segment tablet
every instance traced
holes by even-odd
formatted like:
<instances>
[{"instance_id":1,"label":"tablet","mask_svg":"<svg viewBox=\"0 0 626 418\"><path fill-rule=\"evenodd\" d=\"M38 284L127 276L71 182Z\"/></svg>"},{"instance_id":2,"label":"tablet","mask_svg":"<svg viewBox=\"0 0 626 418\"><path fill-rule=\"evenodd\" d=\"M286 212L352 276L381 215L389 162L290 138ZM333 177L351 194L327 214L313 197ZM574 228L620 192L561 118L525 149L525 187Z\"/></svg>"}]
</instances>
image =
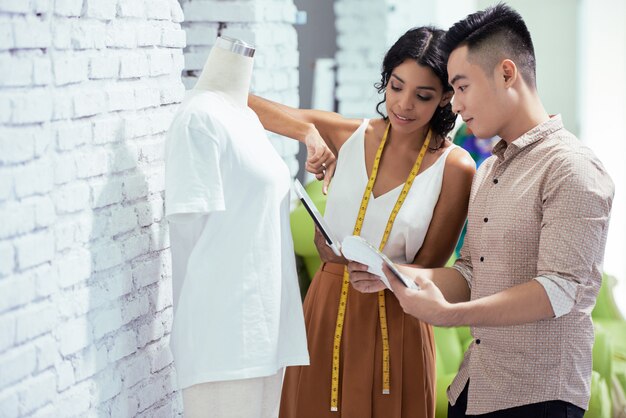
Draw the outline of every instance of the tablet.
<instances>
[{"instance_id":1,"label":"tablet","mask_svg":"<svg viewBox=\"0 0 626 418\"><path fill-rule=\"evenodd\" d=\"M330 231L330 229L323 217L298 179L295 179L294 183L294 187L296 194L320 231L324 237L328 245L337 256L341 256L340 246L338 241L334 237Z\"/></svg>"},{"instance_id":2,"label":"tablet","mask_svg":"<svg viewBox=\"0 0 626 418\"><path fill-rule=\"evenodd\" d=\"M419 286L413 281L400 272L392 261L384 254L360 236L353 236L344 237L342 244L342 252L345 257L350 260L355 261L368 266L368 272L377 275L389 289L392 289L383 271L383 264L386 264L389 268L405 287L418 290Z\"/></svg>"}]
</instances>

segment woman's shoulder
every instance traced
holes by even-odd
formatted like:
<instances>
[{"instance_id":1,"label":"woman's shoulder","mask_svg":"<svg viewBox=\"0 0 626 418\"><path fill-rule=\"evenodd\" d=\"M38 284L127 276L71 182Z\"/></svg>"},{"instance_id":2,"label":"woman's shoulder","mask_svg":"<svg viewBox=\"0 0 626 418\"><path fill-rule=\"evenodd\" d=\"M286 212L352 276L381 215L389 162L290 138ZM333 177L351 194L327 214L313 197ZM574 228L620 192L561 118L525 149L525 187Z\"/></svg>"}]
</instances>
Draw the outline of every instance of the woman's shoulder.
<instances>
[{"instance_id":1,"label":"woman's shoulder","mask_svg":"<svg viewBox=\"0 0 626 418\"><path fill-rule=\"evenodd\" d=\"M358 130L367 139L376 136L378 131L381 130L380 124L377 120L363 119L350 119L346 118L342 121L341 126L337 126L337 132L340 133L341 138L339 140L338 149L342 147L347 141L354 137ZM382 131L384 131L384 126L383 124Z\"/></svg>"},{"instance_id":2,"label":"woman's shoulder","mask_svg":"<svg viewBox=\"0 0 626 418\"><path fill-rule=\"evenodd\" d=\"M382 118L375 118L371 119L367 119L368 123L368 125L367 129L370 130L383 131L387 128L388 121Z\"/></svg>"},{"instance_id":3,"label":"woman's shoulder","mask_svg":"<svg viewBox=\"0 0 626 418\"><path fill-rule=\"evenodd\" d=\"M468 151L461 147L454 144L448 139L446 139L443 148L448 154L445 163L445 171L452 171L464 175L469 175L473 176L476 170L476 163Z\"/></svg>"},{"instance_id":4,"label":"woman's shoulder","mask_svg":"<svg viewBox=\"0 0 626 418\"><path fill-rule=\"evenodd\" d=\"M364 132L365 138L368 139L374 140L379 143L382 138L387 127L388 122L382 118L377 118L375 119L368 119L367 122L368 122ZM364 120L361 120L362 123Z\"/></svg>"}]
</instances>

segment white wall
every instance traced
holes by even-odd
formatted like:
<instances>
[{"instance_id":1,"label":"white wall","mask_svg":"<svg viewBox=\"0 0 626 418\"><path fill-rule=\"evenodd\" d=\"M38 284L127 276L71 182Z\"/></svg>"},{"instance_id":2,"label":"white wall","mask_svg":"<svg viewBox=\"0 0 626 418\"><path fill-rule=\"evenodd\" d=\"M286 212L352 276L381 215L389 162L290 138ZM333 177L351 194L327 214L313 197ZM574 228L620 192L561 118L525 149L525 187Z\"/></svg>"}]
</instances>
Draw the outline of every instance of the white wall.
<instances>
[{"instance_id":1,"label":"white wall","mask_svg":"<svg viewBox=\"0 0 626 418\"><path fill-rule=\"evenodd\" d=\"M335 7L338 51L336 55L338 70L338 85L337 98L339 102L339 113L347 117L377 117L374 106L383 98L375 91L374 84L380 81L381 65L386 52L404 32L416 26L432 25L447 29L451 24L467 15L473 8L475 1L457 0L444 2L428 0L335 0Z\"/></svg>"},{"instance_id":2,"label":"white wall","mask_svg":"<svg viewBox=\"0 0 626 418\"><path fill-rule=\"evenodd\" d=\"M164 163L163 156L164 136L185 90L180 76L184 66L183 51L188 36L186 78L200 68L217 33L218 21L228 22L224 33L257 44L253 89L271 98L298 106L297 42L292 23L296 13L292 0L260 1L193 1L180 0L190 17L182 30L183 12L178 0L0 0L0 417L170 417L183 415L180 396L174 389L174 369L167 341L172 319L171 294L171 266L167 228L163 218ZM295 172L296 141L271 139Z\"/></svg>"},{"instance_id":3,"label":"white wall","mask_svg":"<svg viewBox=\"0 0 626 418\"><path fill-rule=\"evenodd\" d=\"M173 386L172 366L167 341L171 319L170 260L163 216L163 137L184 90L180 76L185 35L180 26L183 14L176 0L135 1L131 0L1 0L0 5L0 220L0 417L63 417L70 416L127 417L172 417L181 410Z\"/></svg>"},{"instance_id":4,"label":"white wall","mask_svg":"<svg viewBox=\"0 0 626 418\"><path fill-rule=\"evenodd\" d=\"M574 135L579 135L581 120L578 106L580 91L578 84L578 76L581 69L579 65L579 46L577 41L580 28L578 23L579 1L565 0L509 0L505 2L519 12L524 19L532 36L535 49L537 68L537 87L545 107L550 114L561 114L565 125ZM497 3L497 0L478 0L477 9L482 9Z\"/></svg>"},{"instance_id":5,"label":"white wall","mask_svg":"<svg viewBox=\"0 0 626 418\"><path fill-rule=\"evenodd\" d=\"M336 38L334 7L334 0L293 0L298 9L307 13L307 23L296 26L298 38L300 93L300 105L304 108L311 108L312 90L316 59L322 58L334 58L337 49Z\"/></svg>"},{"instance_id":6,"label":"white wall","mask_svg":"<svg viewBox=\"0 0 626 418\"><path fill-rule=\"evenodd\" d=\"M593 149L603 162L617 185L605 259L605 271L617 277L621 282L615 294L626 315L626 174L626 142L623 137L623 122L626 118L626 15L626 4L621 0L550 0L508 0L507 3L521 13L533 37L537 61L537 79L539 92L548 112L562 114L565 126ZM336 0L338 40L339 89L340 113L350 117L372 117L378 97L373 92L372 84L378 80L383 54L395 39L411 26L433 24L445 29L468 14L495 4L498 0L449 0L445 1L421 0Z\"/></svg>"},{"instance_id":7,"label":"white wall","mask_svg":"<svg viewBox=\"0 0 626 418\"><path fill-rule=\"evenodd\" d=\"M336 0L334 5L335 9L337 37L337 98L339 106L338 112L346 117L376 117L375 105L380 100L373 84L380 81L380 67L387 48L386 34L388 29L387 19L388 7L387 0Z\"/></svg>"},{"instance_id":8,"label":"white wall","mask_svg":"<svg viewBox=\"0 0 626 418\"><path fill-rule=\"evenodd\" d=\"M299 76L298 69L299 59L297 35L294 25L297 10L292 0L180 0L185 16L184 28L188 34L185 52L185 70L183 80L187 88L193 87L201 71L218 34L241 39L256 46L251 91L272 100L292 106L299 107ZM298 162L296 157L299 147L299 142L269 133L272 143L289 167L293 177L298 172Z\"/></svg>"},{"instance_id":9,"label":"white wall","mask_svg":"<svg viewBox=\"0 0 626 418\"><path fill-rule=\"evenodd\" d=\"M607 244L604 269L608 273L617 277L619 284L614 293L624 315L626 315L626 149L624 122L626 118L626 30L624 24L626 20L626 4L620 0L581 0L579 44L581 49L579 65L582 70L578 81L581 94L579 105L581 120L581 139L596 152L615 182L616 190Z\"/></svg>"}]
</instances>

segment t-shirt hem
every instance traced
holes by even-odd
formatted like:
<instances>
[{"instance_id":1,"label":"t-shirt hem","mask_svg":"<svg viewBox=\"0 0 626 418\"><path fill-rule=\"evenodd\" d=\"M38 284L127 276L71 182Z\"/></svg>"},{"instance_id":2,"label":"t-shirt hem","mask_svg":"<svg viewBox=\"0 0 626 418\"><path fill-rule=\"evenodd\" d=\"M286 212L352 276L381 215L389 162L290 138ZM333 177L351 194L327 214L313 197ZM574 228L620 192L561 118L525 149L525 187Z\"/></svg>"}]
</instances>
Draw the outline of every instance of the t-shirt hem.
<instances>
[{"instance_id":1,"label":"t-shirt hem","mask_svg":"<svg viewBox=\"0 0 626 418\"><path fill-rule=\"evenodd\" d=\"M283 359L276 364L260 366L243 369L224 371L208 371L204 373L200 372L195 373L194 376L185 377L177 376L178 388L181 390L197 384L212 382L223 381L246 379L270 376L275 374L282 368L290 366L302 365L303 366L309 365L309 356L297 356Z\"/></svg>"},{"instance_id":2,"label":"t-shirt hem","mask_svg":"<svg viewBox=\"0 0 626 418\"><path fill-rule=\"evenodd\" d=\"M170 220L171 215L185 214L188 213L194 214L201 213L208 213L218 211L225 211L225 206L224 201L220 199L214 200L208 200L191 203L183 204L178 204L170 205L166 209L166 219Z\"/></svg>"}]
</instances>

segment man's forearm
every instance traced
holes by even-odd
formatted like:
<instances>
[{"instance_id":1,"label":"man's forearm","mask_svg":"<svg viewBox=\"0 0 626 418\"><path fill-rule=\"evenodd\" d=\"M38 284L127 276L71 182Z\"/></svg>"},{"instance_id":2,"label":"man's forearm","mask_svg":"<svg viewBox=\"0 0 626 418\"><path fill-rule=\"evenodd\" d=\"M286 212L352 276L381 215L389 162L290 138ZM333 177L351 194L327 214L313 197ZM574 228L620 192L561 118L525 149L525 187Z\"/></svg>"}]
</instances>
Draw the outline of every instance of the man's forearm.
<instances>
[{"instance_id":1,"label":"man's forearm","mask_svg":"<svg viewBox=\"0 0 626 418\"><path fill-rule=\"evenodd\" d=\"M450 305L446 314L449 325L454 326L468 325L473 326L506 326L523 324L553 318L554 314L550 301L542 285L534 280L530 282L510 288L501 292L482 298Z\"/></svg>"},{"instance_id":2,"label":"man's forearm","mask_svg":"<svg viewBox=\"0 0 626 418\"><path fill-rule=\"evenodd\" d=\"M456 269L443 267L445 268L430 269L431 279L439 289L448 303L456 303L465 302L470 300L470 290L466 280Z\"/></svg>"}]
</instances>

